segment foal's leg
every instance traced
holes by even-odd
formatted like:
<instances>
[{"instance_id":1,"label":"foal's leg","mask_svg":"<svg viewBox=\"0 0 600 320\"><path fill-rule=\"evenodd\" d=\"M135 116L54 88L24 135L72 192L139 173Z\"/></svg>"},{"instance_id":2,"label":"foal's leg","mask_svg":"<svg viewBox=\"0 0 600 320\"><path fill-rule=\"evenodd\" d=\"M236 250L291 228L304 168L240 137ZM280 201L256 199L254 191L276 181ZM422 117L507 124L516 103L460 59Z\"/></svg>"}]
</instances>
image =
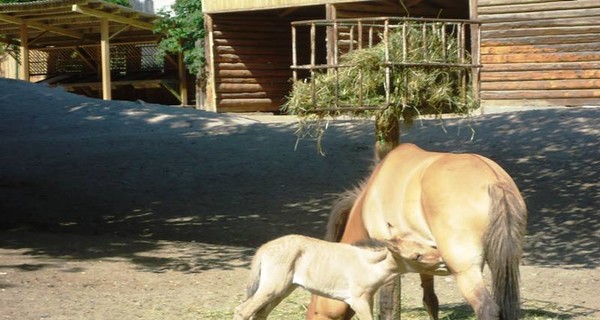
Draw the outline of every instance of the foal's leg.
<instances>
[{"instance_id":1,"label":"foal's leg","mask_svg":"<svg viewBox=\"0 0 600 320\"><path fill-rule=\"evenodd\" d=\"M372 320L372 312L373 296L363 295L361 298L350 301L350 306L354 311L360 320Z\"/></svg>"},{"instance_id":2,"label":"foal's leg","mask_svg":"<svg viewBox=\"0 0 600 320\"><path fill-rule=\"evenodd\" d=\"M266 319L270 311L288 294L293 290L291 275L287 272L279 274L273 272L267 276L261 276L259 287L252 297L251 297L235 309L235 319L246 320L253 316L257 319L256 315L259 313Z\"/></svg>"},{"instance_id":3,"label":"foal's leg","mask_svg":"<svg viewBox=\"0 0 600 320\"><path fill-rule=\"evenodd\" d=\"M423 304L431 320L438 320L439 308L439 302L434 290L434 279L433 275L420 274L421 281L421 285L423 289Z\"/></svg>"},{"instance_id":4,"label":"foal's leg","mask_svg":"<svg viewBox=\"0 0 600 320\"><path fill-rule=\"evenodd\" d=\"M298 287L295 285L293 285L289 287L287 291L280 295L276 297L269 303L256 312L255 316L254 316L253 320L266 320L268 316L274 308L278 305Z\"/></svg>"},{"instance_id":5,"label":"foal's leg","mask_svg":"<svg viewBox=\"0 0 600 320\"><path fill-rule=\"evenodd\" d=\"M478 320L495 320L500 319L500 315L499 308L485 286L480 266L472 266L472 267L455 275L458 287L463 297L467 300L474 310Z\"/></svg>"}]
</instances>

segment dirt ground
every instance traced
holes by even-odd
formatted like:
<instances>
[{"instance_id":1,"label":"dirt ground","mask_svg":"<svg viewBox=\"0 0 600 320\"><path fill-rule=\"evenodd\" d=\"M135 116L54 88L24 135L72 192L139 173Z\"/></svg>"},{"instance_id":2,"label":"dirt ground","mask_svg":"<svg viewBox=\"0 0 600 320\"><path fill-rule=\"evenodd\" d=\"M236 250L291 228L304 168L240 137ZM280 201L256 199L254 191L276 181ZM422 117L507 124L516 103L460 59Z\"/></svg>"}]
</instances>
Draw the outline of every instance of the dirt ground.
<instances>
[{"instance_id":1,"label":"dirt ground","mask_svg":"<svg viewBox=\"0 0 600 320\"><path fill-rule=\"evenodd\" d=\"M320 237L323 233L330 203L338 193L352 186L369 173L373 137L371 121L343 120L331 122L324 138L325 157L316 152L314 139L306 138L296 145L296 125L291 117L215 115L192 110L133 102L107 102L70 95L61 91L0 78L0 319L223 319L243 298L249 260L258 245L281 234L297 233ZM534 110L479 116L469 119L425 120L403 130L402 140L431 150L480 153L497 161L514 177L530 207L525 261L521 271L524 309L539 319L600 319L600 311L600 108L576 108L568 109ZM452 311L466 308L451 277L435 278L442 310ZM403 277L403 305L410 310L420 306L419 286L415 274ZM300 293L294 298L300 311L305 307L306 297Z\"/></svg>"}]
</instances>

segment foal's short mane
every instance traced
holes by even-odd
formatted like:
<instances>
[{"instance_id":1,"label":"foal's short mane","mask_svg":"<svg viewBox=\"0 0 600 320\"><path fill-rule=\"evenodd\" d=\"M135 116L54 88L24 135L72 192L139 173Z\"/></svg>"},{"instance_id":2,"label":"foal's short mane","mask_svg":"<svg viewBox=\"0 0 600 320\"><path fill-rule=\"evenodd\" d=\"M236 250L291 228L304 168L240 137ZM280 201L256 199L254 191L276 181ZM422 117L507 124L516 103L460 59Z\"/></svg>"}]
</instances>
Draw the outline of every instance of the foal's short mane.
<instances>
[{"instance_id":1,"label":"foal's short mane","mask_svg":"<svg viewBox=\"0 0 600 320\"><path fill-rule=\"evenodd\" d=\"M374 239L363 239L365 240L360 240L351 244L354 246L369 249L376 251L382 250L387 248L389 244L386 242L382 240Z\"/></svg>"}]
</instances>

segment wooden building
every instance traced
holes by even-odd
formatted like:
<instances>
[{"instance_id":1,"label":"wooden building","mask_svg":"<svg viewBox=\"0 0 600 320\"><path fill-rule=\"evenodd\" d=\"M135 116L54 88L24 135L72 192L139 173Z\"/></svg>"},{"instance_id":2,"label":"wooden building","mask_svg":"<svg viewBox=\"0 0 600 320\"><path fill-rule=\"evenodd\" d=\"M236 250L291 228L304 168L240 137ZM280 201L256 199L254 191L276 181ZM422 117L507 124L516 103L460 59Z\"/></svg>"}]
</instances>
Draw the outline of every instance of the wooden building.
<instances>
[{"instance_id":1,"label":"wooden building","mask_svg":"<svg viewBox=\"0 0 600 320\"><path fill-rule=\"evenodd\" d=\"M481 46L481 61L483 65L481 76L481 97L484 106L520 106L524 105L555 106L600 105L600 1L592 0L559 1L478 0L477 18L482 21Z\"/></svg>"},{"instance_id":2,"label":"wooden building","mask_svg":"<svg viewBox=\"0 0 600 320\"><path fill-rule=\"evenodd\" d=\"M220 112L278 111L291 87L292 65L290 22L303 20L355 18L394 16L468 19L481 21L480 32L470 34L471 54L479 56L482 66L479 79L482 107L600 105L600 1L594 0L401 0L280 0L232 1L203 0L207 36L206 40L208 72L205 109ZM327 60L327 44L325 40L318 49L321 53L316 59ZM298 52L308 52L308 48L299 47ZM300 39L309 35L299 34Z\"/></svg>"},{"instance_id":3,"label":"wooden building","mask_svg":"<svg viewBox=\"0 0 600 320\"><path fill-rule=\"evenodd\" d=\"M187 81L185 69L181 60L176 57L170 57L164 62L156 60L157 44L163 36L154 32L154 22L158 16L98 0L45 0L33 2L0 4L0 43L4 43L7 53L13 56L19 63L19 79L40 82L64 87L68 91L108 100L113 99L132 100L141 99L151 102L171 104L188 104Z\"/></svg>"}]
</instances>

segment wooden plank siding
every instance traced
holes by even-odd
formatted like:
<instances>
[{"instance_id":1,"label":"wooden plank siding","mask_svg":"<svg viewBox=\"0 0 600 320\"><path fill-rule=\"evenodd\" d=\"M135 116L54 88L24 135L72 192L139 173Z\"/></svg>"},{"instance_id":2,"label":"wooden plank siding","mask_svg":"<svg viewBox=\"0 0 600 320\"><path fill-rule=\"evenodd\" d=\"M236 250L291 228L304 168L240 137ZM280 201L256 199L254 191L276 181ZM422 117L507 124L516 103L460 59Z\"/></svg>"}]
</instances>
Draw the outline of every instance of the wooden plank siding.
<instances>
[{"instance_id":1,"label":"wooden plank siding","mask_svg":"<svg viewBox=\"0 0 600 320\"><path fill-rule=\"evenodd\" d=\"M600 105L600 0L576 0L570 1L548 0L478 0L478 16L482 23L481 32L481 61L483 65L481 73L481 98L484 106L536 105L541 106L588 105Z\"/></svg>"},{"instance_id":2,"label":"wooden plank siding","mask_svg":"<svg viewBox=\"0 0 600 320\"><path fill-rule=\"evenodd\" d=\"M217 14L211 15L211 62L214 68L212 78L209 82L214 94L212 101L213 105L208 108L219 112L251 112L258 111L277 112L291 88L291 46L290 19L283 17L279 17L275 14L267 16L245 13Z\"/></svg>"}]
</instances>

